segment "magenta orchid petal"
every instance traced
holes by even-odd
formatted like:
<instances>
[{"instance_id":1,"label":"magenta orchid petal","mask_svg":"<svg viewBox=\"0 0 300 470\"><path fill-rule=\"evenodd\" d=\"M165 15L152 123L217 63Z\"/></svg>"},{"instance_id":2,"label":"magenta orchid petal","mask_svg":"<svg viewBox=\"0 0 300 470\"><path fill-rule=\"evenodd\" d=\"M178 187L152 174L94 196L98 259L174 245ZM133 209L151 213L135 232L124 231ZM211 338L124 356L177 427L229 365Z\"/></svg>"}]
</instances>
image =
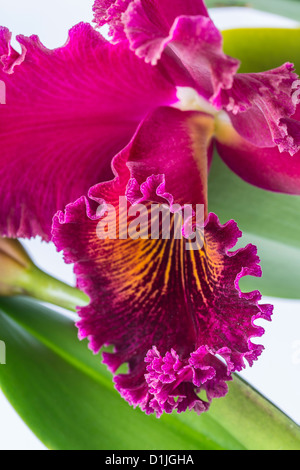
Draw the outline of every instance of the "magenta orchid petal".
<instances>
[{"instance_id":1,"label":"magenta orchid petal","mask_svg":"<svg viewBox=\"0 0 300 470\"><path fill-rule=\"evenodd\" d=\"M194 87L204 98L209 99L218 95L221 88L230 88L235 74L239 66L239 61L224 54L222 50L222 36L209 17L207 10L202 0L191 1L149 0L118 1L112 2L110 8L106 9L106 3L98 0L95 4L96 20L100 26L107 22L110 26L113 37L115 41L127 38L131 49L140 57L153 65L159 64L165 74L169 76L177 86L187 86Z\"/></svg>"},{"instance_id":2,"label":"magenta orchid petal","mask_svg":"<svg viewBox=\"0 0 300 470\"><path fill-rule=\"evenodd\" d=\"M124 25L122 21L122 15L127 9L132 0L96 0L93 7L94 15L94 20L98 27L104 26L105 24L109 24L109 32L112 39L112 42L116 43L127 38L124 31Z\"/></svg>"},{"instance_id":3,"label":"magenta orchid petal","mask_svg":"<svg viewBox=\"0 0 300 470\"><path fill-rule=\"evenodd\" d=\"M168 107L162 107L155 110L144 122L140 127L132 143L131 156L127 164L133 178L137 181L138 185L142 187L148 175L159 174L164 174L167 182L166 191L172 194L178 203L185 204L203 204L207 207L207 178L209 162L208 148L213 135L214 127L214 122L210 115L196 112L184 112ZM176 141L180 142L179 146L173 145ZM127 186L127 194L130 187ZM145 167L148 172L145 174Z\"/></svg>"},{"instance_id":4,"label":"magenta orchid petal","mask_svg":"<svg viewBox=\"0 0 300 470\"><path fill-rule=\"evenodd\" d=\"M262 189L289 194L300 195L300 150L292 157L286 152L281 153L277 147L270 147L260 148L255 146L248 141L244 139L233 129L231 125L225 124L218 136L218 140L216 144L219 155L232 171L247 182Z\"/></svg>"},{"instance_id":5,"label":"magenta orchid petal","mask_svg":"<svg viewBox=\"0 0 300 470\"><path fill-rule=\"evenodd\" d=\"M200 24L204 27L211 22L208 16L206 9L201 1L189 2L164 0L162 1L152 0L148 1L140 0L133 0L130 4L122 18L126 35L130 43L131 48L136 52L138 56L155 65L160 58L165 48L172 40L172 34L176 29L176 25L180 19L193 17L206 19L207 23ZM192 34L186 32L191 39Z\"/></svg>"},{"instance_id":6,"label":"magenta orchid petal","mask_svg":"<svg viewBox=\"0 0 300 470\"><path fill-rule=\"evenodd\" d=\"M141 195L149 212L150 203L183 203L205 203L202 181L207 177L207 158L203 141L197 142L199 135L194 133L195 125L202 125L209 136L211 128L198 119L197 113L186 113L161 107L141 125L132 141L112 162L115 179L92 187L87 198L83 197L55 216L53 226L53 241L59 250L63 250L66 262L74 264L79 286L91 299L90 305L79 309L80 320L78 324L80 338L89 338L91 349L96 353L105 345L114 345L114 353L103 352L104 362L115 375L116 388L131 405L138 406L148 414L177 411L181 412L192 409L199 413L207 410L212 398L224 396L232 373L245 367L245 360L252 365L264 348L252 342L252 337L260 337L264 331L262 327L254 325L256 320L262 318L269 320L272 312L272 306L259 304L261 297L259 292L243 293L239 287L239 280L246 275L260 276L261 272L255 246L250 245L236 251L231 251L242 234L233 220L222 226L215 214L209 214L205 224L203 247L193 250L186 249L187 240L140 237L135 239L123 237L124 216L119 206L119 199L129 193L134 200ZM95 203L116 208L117 236L113 239L99 239L99 225L105 212L96 210ZM119 367L126 362L129 366L128 374L118 374ZM200 399L198 395L201 391L206 392L206 400ZM158 167L163 175L154 174ZM186 191L188 183L194 191ZM133 208L127 199L127 209ZM191 176L186 183L187 172Z\"/></svg>"},{"instance_id":7,"label":"magenta orchid petal","mask_svg":"<svg viewBox=\"0 0 300 470\"><path fill-rule=\"evenodd\" d=\"M153 28L157 23L167 34L170 29L176 17L183 15L198 15L209 16L206 7L202 0L151 0L147 2L143 1L141 6L146 9L146 11L153 23ZM110 27L110 33L114 42L126 38L124 31L124 24L122 16L126 11L130 5L139 3L134 0L95 0L93 9L95 14L94 19L99 28L108 23Z\"/></svg>"},{"instance_id":8,"label":"magenta orchid petal","mask_svg":"<svg viewBox=\"0 0 300 470\"><path fill-rule=\"evenodd\" d=\"M283 149L287 148L287 150L292 149L292 154L297 153L300 149L300 105L298 104L295 114L288 118L281 118L280 125L284 132L285 136L283 144ZM297 99L296 96L299 96L299 92L296 92L294 103Z\"/></svg>"},{"instance_id":9,"label":"magenta orchid petal","mask_svg":"<svg viewBox=\"0 0 300 470\"><path fill-rule=\"evenodd\" d=\"M158 70L135 57L123 43L113 46L88 24L79 24L70 31L68 40L64 47L53 50L46 49L35 36L28 38L19 35L18 40L22 47L22 54L17 53L10 45L11 35L6 28L0 28L0 79L6 84L6 105L0 106L0 133L2 146L0 175L1 183L0 197L2 205L0 220L0 233L12 237L29 237L39 235L48 241L53 215L68 203L86 193L91 185L111 177L111 158L128 143L142 119L158 105L170 104L176 100L176 91L161 75Z\"/></svg>"},{"instance_id":10,"label":"magenta orchid petal","mask_svg":"<svg viewBox=\"0 0 300 470\"><path fill-rule=\"evenodd\" d=\"M227 372L226 366L217 359L215 353L209 351L207 347L202 346L192 353L188 359L184 360L180 360L179 355L173 349L162 357L156 347L148 351L145 361L147 365L145 377L148 388L148 393L147 402L142 405L143 411L150 413L155 411L158 417L164 412L170 413L175 410L180 413L189 410L193 410L200 414L208 410L212 398L226 395L228 388L226 383L232 379ZM203 400L196 394L205 388L207 395L207 401ZM117 387L122 381L122 377L117 377ZM213 388L213 397L209 394Z\"/></svg>"},{"instance_id":11,"label":"magenta orchid petal","mask_svg":"<svg viewBox=\"0 0 300 470\"><path fill-rule=\"evenodd\" d=\"M298 93L300 89L300 82L292 64L287 63L279 68L265 72L253 74L239 74L235 77L232 88L227 90L221 89L219 95L214 101L215 106L228 112L233 125L239 134L257 147L270 147L277 145L280 151L288 152L293 156L299 149L299 124L294 124L288 119L295 114L298 101Z\"/></svg>"},{"instance_id":12,"label":"magenta orchid petal","mask_svg":"<svg viewBox=\"0 0 300 470\"><path fill-rule=\"evenodd\" d=\"M234 76L239 66L239 61L224 54L222 50L222 36L209 17L201 15L195 16L185 15L183 9L180 16L172 16L173 21L166 30L167 26L161 27L162 20L159 15L160 11L154 11L158 18L155 23L152 17L152 11L141 2L137 1L132 3L124 15L125 30L131 48L137 55L153 65L159 64L178 86L191 86L197 90L200 95L209 100L214 98L222 88L228 89L232 86Z\"/></svg>"},{"instance_id":13,"label":"magenta orchid petal","mask_svg":"<svg viewBox=\"0 0 300 470\"><path fill-rule=\"evenodd\" d=\"M222 49L223 42L221 34L210 19L206 8L202 1L190 2L177 1L135 0L123 2L109 2L112 6L107 10L107 4L98 0L95 6L110 25L114 22L118 21L118 29L122 28L122 38L127 37L131 49L140 57L154 65L158 63L160 67L176 86L193 88L203 97L220 110L225 110L229 115L233 125L242 137L258 147L270 147L277 145L281 152L288 152L292 155L298 152L300 138L299 121L293 118L299 98L300 82L293 70L293 65L287 63L276 69L254 74L236 74L240 62L225 55ZM122 14L115 13L122 5ZM106 12L110 10L111 14L108 19Z\"/></svg>"}]
</instances>

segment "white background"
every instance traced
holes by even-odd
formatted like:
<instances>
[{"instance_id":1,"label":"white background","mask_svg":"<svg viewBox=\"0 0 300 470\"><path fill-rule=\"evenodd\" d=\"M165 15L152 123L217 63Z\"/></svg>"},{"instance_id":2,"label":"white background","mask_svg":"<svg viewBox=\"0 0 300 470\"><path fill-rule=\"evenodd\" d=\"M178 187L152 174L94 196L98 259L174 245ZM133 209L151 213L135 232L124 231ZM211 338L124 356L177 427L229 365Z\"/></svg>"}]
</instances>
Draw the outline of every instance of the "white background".
<instances>
[{"instance_id":1,"label":"white background","mask_svg":"<svg viewBox=\"0 0 300 470\"><path fill-rule=\"evenodd\" d=\"M300 302L274 299L263 299L274 304L275 309L272 323L261 322L266 329L266 335L259 342L264 344L266 348L262 356L252 369L248 368L242 375L269 399L300 424ZM42 0L0 0L0 24L9 27L14 36L19 33L27 35L38 34L43 43L50 48L59 47L66 41L68 29L80 21L92 22L92 8L93 0ZM0 392L0 450L41 450L45 448L22 421ZM274 15L238 8L222 9L211 9L211 15L220 29L235 27L260 26L295 26L294 22ZM23 242L36 263L51 274L71 284L74 280L72 267L64 265L61 255L56 253L54 246L42 243L38 240L32 240Z\"/></svg>"}]
</instances>

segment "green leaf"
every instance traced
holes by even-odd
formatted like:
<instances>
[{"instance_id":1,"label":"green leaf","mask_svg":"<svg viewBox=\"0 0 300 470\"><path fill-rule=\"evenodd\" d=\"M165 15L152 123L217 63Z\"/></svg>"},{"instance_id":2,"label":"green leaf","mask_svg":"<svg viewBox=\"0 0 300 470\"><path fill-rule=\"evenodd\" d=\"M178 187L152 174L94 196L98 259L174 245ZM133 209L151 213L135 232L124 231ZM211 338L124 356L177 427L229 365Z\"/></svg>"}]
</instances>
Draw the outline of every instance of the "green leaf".
<instances>
[{"instance_id":1,"label":"green leaf","mask_svg":"<svg viewBox=\"0 0 300 470\"><path fill-rule=\"evenodd\" d=\"M0 300L0 336L7 346L7 364L0 366L0 384L3 391L22 418L49 449L70 450L131 450L160 450L242 450L254 448L271 450L279 448L290 449L300 449L300 432L298 427L289 419L237 378L232 383L230 392L225 399L216 400L211 412L198 416L194 413L166 415L159 420L152 416L147 416L138 410L133 410L114 390L109 372L101 365L99 356L94 356L87 348L86 343L78 341L73 321L30 299L18 298L6 299Z\"/></svg>"},{"instance_id":2,"label":"green leaf","mask_svg":"<svg viewBox=\"0 0 300 470\"><path fill-rule=\"evenodd\" d=\"M218 215L222 223L232 219L236 221L243 233L243 237L237 246L244 246L250 242L257 246L263 272L263 278L246 277L242 279L240 285L243 290L248 291L259 289L263 295L276 297L300 299L300 225L299 221L300 207L300 197L274 193L257 188L245 182L231 171L221 160L218 155L215 155L209 179L209 211L214 212Z\"/></svg>"},{"instance_id":3,"label":"green leaf","mask_svg":"<svg viewBox=\"0 0 300 470\"><path fill-rule=\"evenodd\" d=\"M287 298L300 299L300 225L299 221L300 207L300 197L273 193L256 188L244 182L234 174L216 157L210 177L209 187L210 195L209 199L211 211L216 212L224 223L231 218L236 220L244 235L241 245L252 243L257 245L263 271L263 277L258 280L250 277L242 280L240 284L243 290L252 290L259 289L264 295ZM300 29L276 29L254 28L232 30L223 32L225 52L241 60L241 72L258 72L276 67L288 61L293 62L300 73L300 55L299 51Z\"/></svg>"},{"instance_id":4,"label":"green leaf","mask_svg":"<svg viewBox=\"0 0 300 470\"><path fill-rule=\"evenodd\" d=\"M205 0L206 5L210 8L215 7L245 6L245 14L247 14L246 8L254 8L259 10L268 12L291 18L297 21L300 20L300 9L299 0L234 0Z\"/></svg>"},{"instance_id":5,"label":"green leaf","mask_svg":"<svg viewBox=\"0 0 300 470\"><path fill-rule=\"evenodd\" d=\"M210 412L211 417L215 417L219 423L224 425L227 429L251 450L255 449L260 450L266 449L273 450L299 450L300 446L300 427L291 422L288 426L288 419L261 395L247 385L241 380L236 380L232 383L231 390L231 396L227 395L223 400L215 400L212 405Z\"/></svg>"},{"instance_id":6,"label":"green leaf","mask_svg":"<svg viewBox=\"0 0 300 470\"><path fill-rule=\"evenodd\" d=\"M300 28L295 29L265 28L243 28L224 31L222 33L224 41L224 49L225 53L240 60L241 64L239 71L244 73L255 72L259 72L272 69L280 66L286 62L290 62L294 63L297 73L300 74L300 53L299 49L300 39ZM300 11L300 3L298 7Z\"/></svg>"},{"instance_id":7,"label":"green leaf","mask_svg":"<svg viewBox=\"0 0 300 470\"><path fill-rule=\"evenodd\" d=\"M27 298L16 299L0 299L0 336L6 345L7 365L0 365L0 384L4 393L20 415L41 441L50 449L69 450L128 449L165 449L244 449L243 445L214 420L207 415L203 420L192 413L187 413L181 420L175 416L165 416L159 420L152 416L146 416L141 411L132 409L119 395L113 387L111 374L101 364L99 356L95 356L89 351L85 342L79 342L73 321Z\"/></svg>"},{"instance_id":8,"label":"green leaf","mask_svg":"<svg viewBox=\"0 0 300 470\"><path fill-rule=\"evenodd\" d=\"M300 226L299 222L300 204L299 196L280 195L256 188L244 182L236 176L216 157L210 177L209 190L210 210L217 213L223 222L232 218L236 220L244 234L242 245L250 243L257 245L263 271L262 279L246 278L241 281L241 287L245 290L259 289L264 295L296 299L300 298ZM223 32L225 52L241 60L240 72L259 72L277 67L286 62L293 62L300 73L300 55L299 51L300 35L300 29L292 29L252 28L250 29L238 29Z\"/></svg>"},{"instance_id":9,"label":"green leaf","mask_svg":"<svg viewBox=\"0 0 300 470\"><path fill-rule=\"evenodd\" d=\"M252 243L257 245L263 271L263 278L259 280L249 278L241 280L241 287L246 290L260 289L263 294L278 297L300 299L300 225L299 221L300 207L300 197L276 194L258 189L242 181L236 176L216 157L210 177L210 210L216 212L224 222L232 218L236 220L244 233L243 244ZM300 73L300 54L299 50L300 36L300 29L245 28L226 31L222 32L224 39L224 49L227 54L237 58L241 61L240 73L259 72L277 67L286 62L294 62L297 73ZM300 15L300 3L283 1L284 5L293 3Z\"/></svg>"}]
</instances>

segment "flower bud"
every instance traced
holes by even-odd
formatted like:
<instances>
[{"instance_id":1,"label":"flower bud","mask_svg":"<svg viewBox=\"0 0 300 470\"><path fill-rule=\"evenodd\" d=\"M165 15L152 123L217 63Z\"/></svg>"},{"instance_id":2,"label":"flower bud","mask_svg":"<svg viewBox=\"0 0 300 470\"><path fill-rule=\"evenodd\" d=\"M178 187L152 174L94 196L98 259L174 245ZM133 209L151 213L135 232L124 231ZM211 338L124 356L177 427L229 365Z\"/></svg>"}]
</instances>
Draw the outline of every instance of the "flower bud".
<instances>
[{"instance_id":1,"label":"flower bud","mask_svg":"<svg viewBox=\"0 0 300 470\"><path fill-rule=\"evenodd\" d=\"M19 241L7 238L0 238L0 296L27 295L40 301L56 305L72 311L76 311L76 307L86 305L89 299L83 292L76 288L66 284L38 268L33 262Z\"/></svg>"},{"instance_id":2,"label":"flower bud","mask_svg":"<svg viewBox=\"0 0 300 470\"><path fill-rule=\"evenodd\" d=\"M21 243L14 239L0 238L0 296L6 296L17 295L26 293L26 289L24 287L29 272L34 266L34 265Z\"/></svg>"}]
</instances>

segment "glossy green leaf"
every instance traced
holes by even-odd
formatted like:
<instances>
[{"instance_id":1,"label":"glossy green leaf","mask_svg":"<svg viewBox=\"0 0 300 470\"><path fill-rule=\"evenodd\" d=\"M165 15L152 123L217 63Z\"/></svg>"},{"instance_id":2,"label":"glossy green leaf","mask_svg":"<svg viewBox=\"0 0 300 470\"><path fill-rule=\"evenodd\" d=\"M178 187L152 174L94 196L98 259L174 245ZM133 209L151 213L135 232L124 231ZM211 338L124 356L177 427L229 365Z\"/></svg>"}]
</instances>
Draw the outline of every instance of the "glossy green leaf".
<instances>
[{"instance_id":1,"label":"glossy green leaf","mask_svg":"<svg viewBox=\"0 0 300 470\"><path fill-rule=\"evenodd\" d=\"M152 416L148 417L138 410L133 410L119 395L113 387L111 374L101 365L99 356L95 356L88 349L86 343L78 341L73 321L29 299L0 299L0 337L6 344L7 365L0 365L0 384L3 391L17 411L42 442L50 449L76 450L121 449L165 449L243 449L243 445L221 426L207 416L202 420L192 413L187 413L183 419L177 419L177 416L165 416L159 420Z\"/></svg>"},{"instance_id":2,"label":"glossy green leaf","mask_svg":"<svg viewBox=\"0 0 300 470\"><path fill-rule=\"evenodd\" d=\"M221 425L222 424L249 449L266 450L300 450L300 427L291 422L288 424L289 420L261 395L254 390L250 386L245 386L245 382L239 380L233 382L231 388L231 396L227 395L223 400L215 400L212 405L210 412L211 417L215 417Z\"/></svg>"},{"instance_id":3,"label":"glossy green leaf","mask_svg":"<svg viewBox=\"0 0 300 470\"><path fill-rule=\"evenodd\" d=\"M210 177L210 210L216 212L224 222L232 218L236 220L244 235L241 245L252 243L257 245L263 271L263 279L246 278L241 281L241 287L246 290L260 289L263 294L276 297L292 298L296 299L300 298L300 197L273 193L256 188L244 182L236 176L216 157ZM300 54L299 50L300 36L300 29L273 29L257 28L255 29L238 29L223 32L225 52L241 60L241 72L256 72L274 68L288 61L293 63L300 72Z\"/></svg>"},{"instance_id":4,"label":"glossy green leaf","mask_svg":"<svg viewBox=\"0 0 300 470\"><path fill-rule=\"evenodd\" d=\"M287 62L293 62L297 71L300 75L300 52L299 48L300 40L300 28L294 29L266 28L244 28L242 29L235 29L222 32L224 40L224 50L228 55L238 58L241 62L239 72L259 72L278 67Z\"/></svg>"},{"instance_id":5,"label":"glossy green leaf","mask_svg":"<svg viewBox=\"0 0 300 470\"><path fill-rule=\"evenodd\" d=\"M290 18L300 22L300 7L299 0L205 0L206 5L210 8L215 7L223 7L240 6L245 7L245 16L247 13L247 8L255 8L255 9L272 13Z\"/></svg>"},{"instance_id":6,"label":"glossy green leaf","mask_svg":"<svg viewBox=\"0 0 300 470\"><path fill-rule=\"evenodd\" d=\"M216 213L219 217L222 223L234 219L243 233L243 237L240 241L238 246L245 246L248 242L257 245L263 271L263 278L247 277L241 280L240 285L244 291L259 289L265 295L269 296L296 299L300 298L300 197L280 194L262 190L247 183L230 171L217 155L215 155L209 179L209 210Z\"/></svg>"},{"instance_id":7,"label":"glossy green leaf","mask_svg":"<svg viewBox=\"0 0 300 470\"><path fill-rule=\"evenodd\" d=\"M100 363L99 356L95 356L86 348L86 343L78 341L73 321L30 299L18 298L12 299L0 299L0 336L7 346L7 364L0 366L0 385L5 394L23 419L49 449L73 450L122 449L169 450L203 450L286 449L300 449L300 430L295 424L273 406L237 378L232 383L230 392L225 399L216 400L211 412L198 416L194 413L166 415L159 420L152 416L146 416L138 410L134 410L114 391L110 374ZM271 426L274 435L268 435Z\"/></svg>"}]
</instances>

